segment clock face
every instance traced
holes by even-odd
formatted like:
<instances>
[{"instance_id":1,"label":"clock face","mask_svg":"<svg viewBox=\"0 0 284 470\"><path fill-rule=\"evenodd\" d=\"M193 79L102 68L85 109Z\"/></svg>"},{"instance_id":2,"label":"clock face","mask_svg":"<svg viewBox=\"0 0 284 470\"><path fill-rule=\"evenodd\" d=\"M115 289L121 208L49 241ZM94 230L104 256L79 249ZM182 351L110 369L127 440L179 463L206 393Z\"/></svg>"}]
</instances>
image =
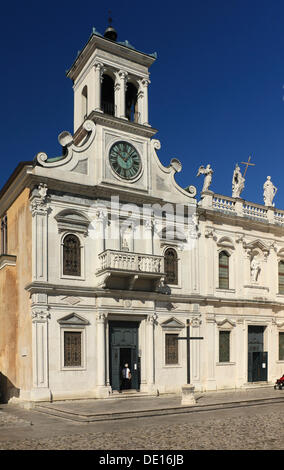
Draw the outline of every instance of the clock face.
<instances>
[{"instance_id":1,"label":"clock face","mask_svg":"<svg viewBox=\"0 0 284 470\"><path fill-rule=\"evenodd\" d=\"M109 152L109 158L110 164L114 172L120 177L127 180L130 180L136 177L139 173L141 169L141 159L139 154L134 146L125 141L121 141L115 143L111 148Z\"/></svg>"}]
</instances>

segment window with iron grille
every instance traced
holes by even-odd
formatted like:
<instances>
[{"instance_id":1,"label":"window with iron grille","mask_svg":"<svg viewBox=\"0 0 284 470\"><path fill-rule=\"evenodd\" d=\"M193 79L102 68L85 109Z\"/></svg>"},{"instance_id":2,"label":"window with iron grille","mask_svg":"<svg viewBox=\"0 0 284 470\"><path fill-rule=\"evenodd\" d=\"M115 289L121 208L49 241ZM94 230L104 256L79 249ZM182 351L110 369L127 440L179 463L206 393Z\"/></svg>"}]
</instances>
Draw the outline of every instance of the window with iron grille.
<instances>
[{"instance_id":1,"label":"window with iron grille","mask_svg":"<svg viewBox=\"0 0 284 470\"><path fill-rule=\"evenodd\" d=\"M175 250L171 248L168 248L165 252L164 257L165 274L166 274L165 278L165 282L168 284L178 285L178 261L177 254Z\"/></svg>"},{"instance_id":2,"label":"window with iron grille","mask_svg":"<svg viewBox=\"0 0 284 470\"><path fill-rule=\"evenodd\" d=\"M280 332L279 335L279 360L284 360L284 332Z\"/></svg>"},{"instance_id":3,"label":"window with iron grille","mask_svg":"<svg viewBox=\"0 0 284 470\"><path fill-rule=\"evenodd\" d=\"M219 362L230 362L230 331L219 331Z\"/></svg>"},{"instance_id":4,"label":"window with iron grille","mask_svg":"<svg viewBox=\"0 0 284 470\"><path fill-rule=\"evenodd\" d=\"M278 265L278 280L279 292L280 294L284 294L284 261L280 261Z\"/></svg>"},{"instance_id":5,"label":"window with iron grille","mask_svg":"<svg viewBox=\"0 0 284 470\"><path fill-rule=\"evenodd\" d=\"M80 241L77 236L70 234L65 237L63 243L63 275L81 276L81 252Z\"/></svg>"},{"instance_id":6,"label":"window with iron grille","mask_svg":"<svg viewBox=\"0 0 284 470\"><path fill-rule=\"evenodd\" d=\"M165 363L169 365L174 364L178 364L178 342L177 337L178 339L178 334L166 334L165 337Z\"/></svg>"},{"instance_id":7,"label":"window with iron grille","mask_svg":"<svg viewBox=\"0 0 284 470\"><path fill-rule=\"evenodd\" d=\"M73 366L74 367L78 367L82 365L81 360L81 338L82 332L74 332L64 331L64 366L67 367Z\"/></svg>"},{"instance_id":8,"label":"window with iron grille","mask_svg":"<svg viewBox=\"0 0 284 470\"><path fill-rule=\"evenodd\" d=\"M219 253L219 288L224 289L229 289L229 255L224 251L223 251Z\"/></svg>"}]
</instances>

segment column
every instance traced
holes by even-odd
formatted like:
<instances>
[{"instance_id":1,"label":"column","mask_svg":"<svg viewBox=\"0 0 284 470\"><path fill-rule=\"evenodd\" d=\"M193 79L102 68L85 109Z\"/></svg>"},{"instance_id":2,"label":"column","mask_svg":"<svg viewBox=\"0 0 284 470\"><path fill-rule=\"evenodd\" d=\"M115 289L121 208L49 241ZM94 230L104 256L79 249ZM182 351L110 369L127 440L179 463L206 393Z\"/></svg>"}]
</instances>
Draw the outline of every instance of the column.
<instances>
[{"instance_id":1,"label":"column","mask_svg":"<svg viewBox=\"0 0 284 470\"><path fill-rule=\"evenodd\" d=\"M102 76L104 71L104 67L102 63L97 61L94 65L95 75L95 84L94 103L94 110L98 112L103 112L101 108L101 90Z\"/></svg>"},{"instance_id":2,"label":"column","mask_svg":"<svg viewBox=\"0 0 284 470\"><path fill-rule=\"evenodd\" d=\"M123 119L127 119L125 115L125 96L127 85L127 81L128 73L125 71L121 70L116 72L115 73L115 116Z\"/></svg>"},{"instance_id":3,"label":"column","mask_svg":"<svg viewBox=\"0 0 284 470\"><path fill-rule=\"evenodd\" d=\"M106 316L104 313L98 312L96 316L97 334L96 333L97 349L97 381L96 379L97 387L97 398L103 398L109 396L109 387L106 386L106 341L105 326Z\"/></svg>"},{"instance_id":4,"label":"column","mask_svg":"<svg viewBox=\"0 0 284 470\"><path fill-rule=\"evenodd\" d=\"M49 389L49 380L48 357L48 320L50 315L47 309L40 310L38 309L32 311L32 344L33 366L33 387L31 391L31 400L36 401L51 401L51 393Z\"/></svg>"},{"instance_id":5,"label":"column","mask_svg":"<svg viewBox=\"0 0 284 470\"><path fill-rule=\"evenodd\" d=\"M138 105L139 119L139 123L144 125L149 126L148 119L148 86L150 82L150 80L146 79L142 79L138 81L139 86L138 95Z\"/></svg>"}]
</instances>

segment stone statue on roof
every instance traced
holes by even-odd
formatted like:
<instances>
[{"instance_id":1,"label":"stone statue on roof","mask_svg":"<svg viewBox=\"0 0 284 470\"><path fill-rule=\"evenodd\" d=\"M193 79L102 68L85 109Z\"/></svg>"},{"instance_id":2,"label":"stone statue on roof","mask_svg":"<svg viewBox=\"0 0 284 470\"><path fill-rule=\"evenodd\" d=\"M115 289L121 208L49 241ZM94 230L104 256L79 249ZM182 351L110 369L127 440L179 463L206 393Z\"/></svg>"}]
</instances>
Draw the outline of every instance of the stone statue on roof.
<instances>
[{"instance_id":1,"label":"stone statue on roof","mask_svg":"<svg viewBox=\"0 0 284 470\"><path fill-rule=\"evenodd\" d=\"M205 175L202 191L203 192L209 190L212 180L213 170L209 164L208 163L205 169L203 165L201 165L198 170L197 176L200 176L201 174Z\"/></svg>"},{"instance_id":2,"label":"stone statue on roof","mask_svg":"<svg viewBox=\"0 0 284 470\"><path fill-rule=\"evenodd\" d=\"M240 197L240 195L243 190L245 185L244 186L245 179L242 175L238 164L236 164L235 169L233 174L232 185L232 197L235 198Z\"/></svg>"},{"instance_id":3,"label":"stone statue on roof","mask_svg":"<svg viewBox=\"0 0 284 470\"><path fill-rule=\"evenodd\" d=\"M267 179L263 186L264 191L263 194L264 202L265 206L274 206L273 202L273 198L275 197L277 190L277 189L273 184L271 180L271 176L267 176Z\"/></svg>"}]
</instances>

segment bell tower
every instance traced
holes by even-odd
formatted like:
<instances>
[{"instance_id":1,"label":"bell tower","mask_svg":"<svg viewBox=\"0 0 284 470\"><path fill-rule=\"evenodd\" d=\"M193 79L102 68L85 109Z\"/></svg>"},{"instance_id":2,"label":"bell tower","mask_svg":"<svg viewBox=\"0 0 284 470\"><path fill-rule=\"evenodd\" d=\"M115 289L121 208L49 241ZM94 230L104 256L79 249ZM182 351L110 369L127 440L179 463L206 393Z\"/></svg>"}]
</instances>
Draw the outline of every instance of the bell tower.
<instances>
[{"instance_id":1,"label":"bell tower","mask_svg":"<svg viewBox=\"0 0 284 470\"><path fill-rule=\"evenodd\" d=\"M116 31L110 23L102 36L94 27L87 43L77 57L67 74L73 81L74 97L74 132L78 131L86 119L92 119L99 113L113 118L130 122L143 126L150 127L148 116L148 102L149 68L156 59L156 54L146 54L135 49L128 41L118 42L118 36Z\"/></svg>"}]
</instances>

